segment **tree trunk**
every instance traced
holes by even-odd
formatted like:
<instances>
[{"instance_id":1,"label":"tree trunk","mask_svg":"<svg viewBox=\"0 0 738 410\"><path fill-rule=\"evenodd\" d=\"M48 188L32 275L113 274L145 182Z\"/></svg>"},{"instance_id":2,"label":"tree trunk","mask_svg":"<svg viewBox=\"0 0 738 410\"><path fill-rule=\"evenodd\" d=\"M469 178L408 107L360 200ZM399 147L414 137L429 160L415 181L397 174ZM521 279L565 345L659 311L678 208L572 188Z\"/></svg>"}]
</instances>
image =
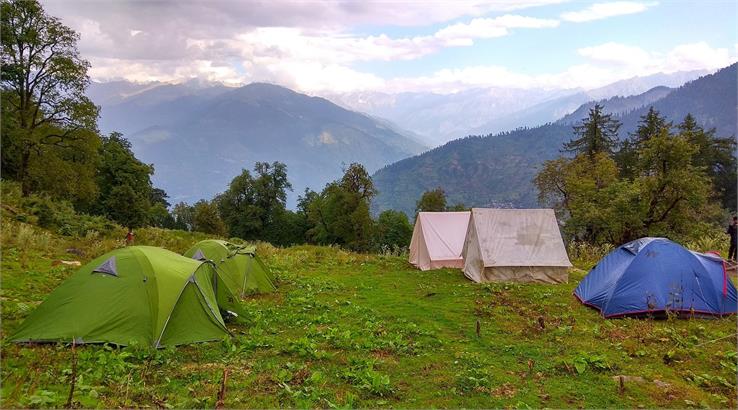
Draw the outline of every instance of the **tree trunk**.
<instances>
[{"instance_id":1,"label":"tree trunk","mask_svg":"<svg viewBox=\"0 0 738 410\"><path fill-rule=\"evenodd\" d=\"M30 147L26 147L23 151L21 158L21 162L17 177L21 182L22 196L27 197L31 193L31 189L29 177L28 172L29 174L28 166L29 168L31 149L30 151Z\"/></svg>"}]
</instances>

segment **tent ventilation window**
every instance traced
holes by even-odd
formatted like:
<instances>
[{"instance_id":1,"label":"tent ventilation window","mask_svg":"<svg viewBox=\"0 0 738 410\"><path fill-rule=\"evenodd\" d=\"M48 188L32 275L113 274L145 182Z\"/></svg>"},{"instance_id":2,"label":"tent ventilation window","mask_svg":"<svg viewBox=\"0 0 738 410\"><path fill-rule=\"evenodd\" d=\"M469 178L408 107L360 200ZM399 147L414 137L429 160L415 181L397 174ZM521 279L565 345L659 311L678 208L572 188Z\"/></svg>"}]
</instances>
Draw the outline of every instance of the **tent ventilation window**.
<instances>
[{"instance_id":1,"label":"tent ventilation window","mask_svg":"<svg viewBox=\"0 0 738 410\"><path fill-rule=\"evenodd\" d=\"M99 266L92 271L94 274L95 272L110 275L115 277L119 277L116 266L115 255L104 262Z\"/></svg>"},{"instance_id":2,"label":"tent ventilation window","mask_svg":"<svg viewBox=\"0 0 738 410\"><path fill-rule=\"evenodd\" d=\"M196 253L192 256L192 259L203 261L207 260L207 259L204 254L199 248Z\"/></svg>"}]
</instances>

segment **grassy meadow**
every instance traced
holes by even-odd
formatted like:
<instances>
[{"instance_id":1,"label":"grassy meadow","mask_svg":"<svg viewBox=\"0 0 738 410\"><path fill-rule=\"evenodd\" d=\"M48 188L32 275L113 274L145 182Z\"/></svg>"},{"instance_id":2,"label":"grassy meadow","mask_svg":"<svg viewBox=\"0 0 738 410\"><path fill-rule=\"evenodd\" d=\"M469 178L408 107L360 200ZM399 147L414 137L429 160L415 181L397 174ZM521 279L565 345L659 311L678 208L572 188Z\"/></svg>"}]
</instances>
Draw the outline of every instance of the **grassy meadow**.
<instances>
[{"instance_id":1,"label":"grassy meadow","mask_svg":"<svg viewBox=\"0 0 738 410\"><path fill-rule=\"evenodd\" d=\"M244 301L250 315L228 325L234 337L221 341L155 351L143 347L79 346L75 349L61 345L20 346L6 341L18 324L76 268L53 264L57 260L87 260L122 244L123 231L104 236L92 234L79 238L58 235L21 221L3 209L2 246L2 408L66 406L69 398L71 376L76 363L76 382L71 404L75 407L239 408L306 407L334 408L357 407L441 407L570 408L699 407L736 408L736 318L708 320L603 320L596 311L580 306L571 291L605 249L575 248L570 252L576 266L567 285L473 284L457 270L416 271L403 256L355 254L331 247L302 246L281 249L260 243L259 254L277 275L277 293L253 296ZM151 244L182 252L205 235L155 229L138 230L137 244Z\"/></svg>"}]
</instances>

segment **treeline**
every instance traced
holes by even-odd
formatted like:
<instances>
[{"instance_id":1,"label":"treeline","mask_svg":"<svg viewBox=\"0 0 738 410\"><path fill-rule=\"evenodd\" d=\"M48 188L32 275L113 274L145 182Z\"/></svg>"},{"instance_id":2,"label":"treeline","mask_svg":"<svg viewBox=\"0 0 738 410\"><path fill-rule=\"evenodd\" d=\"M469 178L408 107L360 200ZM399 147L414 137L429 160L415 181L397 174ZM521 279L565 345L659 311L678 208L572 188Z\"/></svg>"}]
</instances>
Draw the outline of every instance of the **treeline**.
<instances>
[{"instance_id":1,"label":"treeline","mask_svg":"<svg viewBox=\"0 0 738 410\"><path fill-rule=\"evenodd\" d=\"M228 189L211 200L201 200L192 205L178 203L173 208L172 228L198 231L248 240L261 240L282 246L307 243L324 245L335 244L357 251L401 252L409 244L412 233L412 227L406 215L396 211L383 211L375 221L370 215L370 202L377 192L369 175L361 164L350 164L340 179L329 183L320 193L307 189L299 197L295 211L286 208L287 191L292 189L287 177L287 167L279 162L270 163L257 162L252 172L246 169L231 181Z\"/></svg>"},{"instance_id":2,"label":"treeline","mask_svg":"<svg viewBox=\"0 0 738 410\"><path fill-rule=\"evenodd\" d=\"M621 140L619 134L620 122L604 112L602 106L596 104L589 112L588 117L574 127L575 138L563 145L562 151L569 155L545 162L535 179L541 203L555 208L564 224L564 232L569 238L594 243L620 244L643 236L663 236L682 240L696 238L727 220L727 212L736 210L736 143L734 137L717 136L714 129L704 130L689 114L677 125L668 121L653 108L643 115L635 132Z\"/></svg>"}]
</instances>

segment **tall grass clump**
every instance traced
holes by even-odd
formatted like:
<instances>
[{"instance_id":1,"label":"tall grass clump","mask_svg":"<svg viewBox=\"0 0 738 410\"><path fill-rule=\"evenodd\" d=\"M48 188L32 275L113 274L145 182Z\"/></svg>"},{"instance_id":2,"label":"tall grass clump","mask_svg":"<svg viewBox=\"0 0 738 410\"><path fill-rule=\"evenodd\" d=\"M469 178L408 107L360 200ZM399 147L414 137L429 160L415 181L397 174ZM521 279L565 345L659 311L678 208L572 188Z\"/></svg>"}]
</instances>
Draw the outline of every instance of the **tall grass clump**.
<instances>
[{"instance_id":1,"label":"tall grass clump","mask_svg":"<svg viewBox=\"0 0 738 410\"><path fill-rule=\"evenodd\" d=\"M722 257L727 257L729 245L729 236L721 230L714 230L694 240L687 242L685 245L688 249L700 252L716 251L719 252Z\"/></svg>"},{"instance_id":2,"label":"tall grass clump","mask_svg":"<svg viewBox=\"0 0 738 410\"><path fill-rule=\"evenodd\" d=\"M574 265L578 266L592 264L596 263L603 257L613 250L615 247L611 244L606 244L596 245L581 241L570 241L567 247L567 251L570 259Z\"/></svg>"}]
</instances>

